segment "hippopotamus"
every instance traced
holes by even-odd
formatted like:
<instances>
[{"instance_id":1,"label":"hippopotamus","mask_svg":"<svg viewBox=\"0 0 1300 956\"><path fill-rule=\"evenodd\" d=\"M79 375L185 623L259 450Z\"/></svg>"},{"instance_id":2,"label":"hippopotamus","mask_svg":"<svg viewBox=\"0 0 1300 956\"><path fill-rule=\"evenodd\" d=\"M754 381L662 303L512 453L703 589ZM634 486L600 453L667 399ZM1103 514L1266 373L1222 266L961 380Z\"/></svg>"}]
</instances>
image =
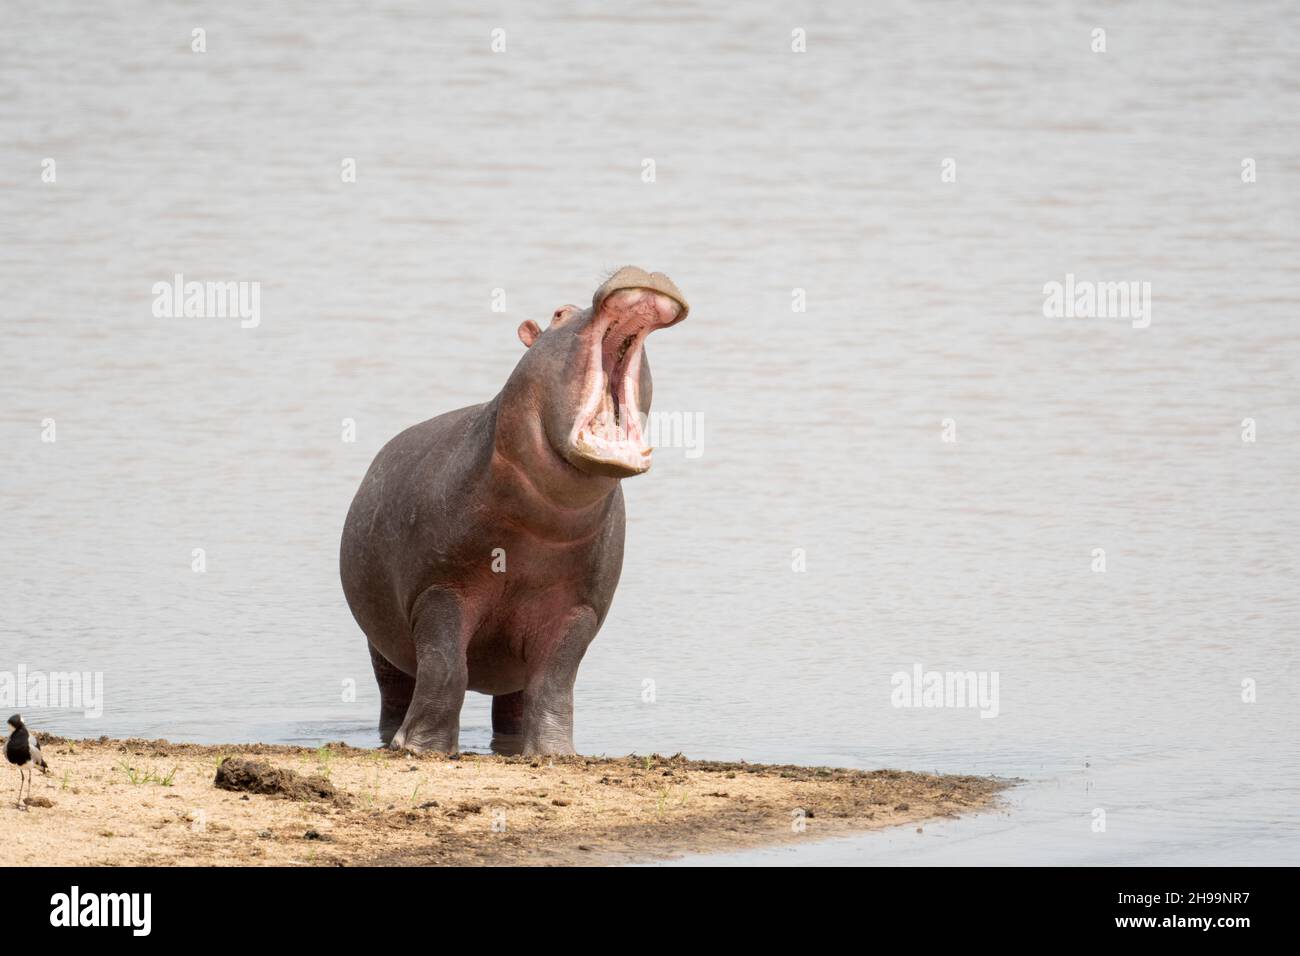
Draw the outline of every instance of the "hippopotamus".
<instances>
[{"instance_id":1,"label":"hippopotamus","mask_svg":"<svg viewBox=\"0 0 1300 956\"><path fill-rule=\"evenodd\" d=\"M467 689L492 696L493 751L525 755L573 753L573 695L578 666L609 612L623 560L625 517L621 480L648 471L653 457L644 437L644 418L651 406L652 380L644 343L649 333L684 321L689 310L685 298L667 275L630 266L620 269L597 289L588 308L567 304L555 310L545 331L531 318L517 328L526 350L498 394L488 402L445 413L404 430L381 449L364 477L346 518L340 549L341 580L349 607L366 637L380 696L379 738L392 748L453 753L458 750L459 716Z\"/></svg>"}]
</instances>

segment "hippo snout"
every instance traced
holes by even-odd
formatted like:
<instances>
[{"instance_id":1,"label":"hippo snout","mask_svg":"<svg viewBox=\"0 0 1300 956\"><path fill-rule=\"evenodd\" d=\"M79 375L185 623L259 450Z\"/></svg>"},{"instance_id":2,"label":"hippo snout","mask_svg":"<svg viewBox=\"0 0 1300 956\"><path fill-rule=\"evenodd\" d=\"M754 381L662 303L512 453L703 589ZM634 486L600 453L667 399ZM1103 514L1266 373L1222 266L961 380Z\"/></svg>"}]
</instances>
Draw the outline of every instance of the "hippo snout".
<instances>
[{"instance_id":1,"label":"hippo snout","mask_svg":"<svg viewBox=\"0 0 1300 956\"><path fill-rule=\"evenodd\" d=\"M664 297L676 306L676 312L661 325L656 327L664 327L684 320L690 308L684 297L673 281L663 273L651 273L634 266L624 266L601 285L595 293L592 300L593 311L598 314L607 300L618 293L635 290L648 290L655 293L661 301Z\"/></svg>"}]
</instances>

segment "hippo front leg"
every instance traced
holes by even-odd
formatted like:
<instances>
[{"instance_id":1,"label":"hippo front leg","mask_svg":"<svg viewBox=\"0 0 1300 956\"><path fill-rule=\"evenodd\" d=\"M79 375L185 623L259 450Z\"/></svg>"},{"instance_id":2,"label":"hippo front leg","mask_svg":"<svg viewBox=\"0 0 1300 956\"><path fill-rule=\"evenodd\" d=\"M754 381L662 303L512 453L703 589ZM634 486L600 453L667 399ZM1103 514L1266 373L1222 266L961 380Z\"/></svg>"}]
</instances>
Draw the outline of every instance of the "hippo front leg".
<instances>
[{"instance_id":1,"label":"hippo front leg","mask_svg":"<svg viewBox=\"0 0 1300 956\"><path fill-rule=\"evenodd\" d=\"M390 748L455 753L458 748L459 720L468 681L463 615L454 597L441 591L427 591L416 603L412 633L417 663L417 671L413 694L403 722L391 741Z\"/></svg>"},{"instance_id":2,"label":"hippo front leg","mask_svg":"<svg viewBox=\"0 0 1300 956\"><path fill-rule=\"evenodd\" d=\"M526 684L519 703L522 714L522 751L523 755L570 754L575 753L573 741L573 692L579 665L599 626L595 611L585 605L564 618L554 632L539 642L539 653L527 663Z\"/></svg>"}]
</instances>

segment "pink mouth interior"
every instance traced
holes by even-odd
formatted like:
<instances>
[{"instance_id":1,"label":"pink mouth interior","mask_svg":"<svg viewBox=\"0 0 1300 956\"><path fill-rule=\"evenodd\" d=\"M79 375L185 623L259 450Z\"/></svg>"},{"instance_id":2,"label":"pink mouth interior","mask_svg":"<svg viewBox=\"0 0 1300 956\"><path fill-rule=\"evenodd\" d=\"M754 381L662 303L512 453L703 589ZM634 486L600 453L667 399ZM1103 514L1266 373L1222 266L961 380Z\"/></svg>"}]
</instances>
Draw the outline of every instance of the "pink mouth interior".
<instances>
[{"instance_id":1,"label":"pink mouth interior","mask_svg":"<svg viewBox=\"0 0 1300 956\"><path fill-rule=\"evenodd\" d=\"M599 382L589 381L589 397L575 433L575 444L585 456L619 463L635 470L644 470L649 464L651 449L645 447L637 396L644 339L652 330L674 323L681 307L664 295L645 289L627 289L613 294L602 305L602 317L607 317L599 345Z\"/></svg>"}]
</instances>

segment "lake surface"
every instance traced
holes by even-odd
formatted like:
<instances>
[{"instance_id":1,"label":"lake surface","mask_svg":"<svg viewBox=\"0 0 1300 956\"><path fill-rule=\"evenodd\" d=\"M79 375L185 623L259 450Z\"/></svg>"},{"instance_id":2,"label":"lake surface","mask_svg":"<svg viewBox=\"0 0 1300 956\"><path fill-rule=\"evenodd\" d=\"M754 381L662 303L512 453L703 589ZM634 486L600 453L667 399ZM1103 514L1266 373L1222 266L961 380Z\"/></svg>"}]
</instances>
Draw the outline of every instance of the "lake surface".
<instances>
[{"instance_id":1,"label":"lake surface","mask_svg":"<svg viewBox=\"0 0 1300 956\"><path fill-rule=\"evenodd\" d=\"M514 327L589 296L608 271L628 262L669 273L692 302L690 320L652 338L657 408L703 421L701 455L663 447L650 474L627 482L628 552L615 607L582 667L576 696L579 750L991 774L1024 779L1001 814L908 830L721 859L785 863L1300 863L1300 600L1300 377L1300 12L1290 3L1104 6L1085 16L1065 4L829 4L791 14L778 5L655 4L616 18L594 3L431 11L421 4L226 4L198 15L127 1L92 19L70 2L12 6L0 42L0 445L1 453L0 669L102 673L103 714L24 706L39 731L200 741L374 742L378 703L364 642L339 589L336 548L349 501L376 450L406 425L493 396L521 353ZM997 717L966 707L895 707L893 675L915 668L999 675ZM185 279L260 283L260 318L155 316L153 286ZM1044 285L1079 281L1151 283L1150 319L1046 317ZM461 746L482 750L490 739L489 699L470 695ZM806 30L807 53L791 52L793 29ZM191 51L193 28L206 29L206 53Z\"/></svg>"}]
</instances>

